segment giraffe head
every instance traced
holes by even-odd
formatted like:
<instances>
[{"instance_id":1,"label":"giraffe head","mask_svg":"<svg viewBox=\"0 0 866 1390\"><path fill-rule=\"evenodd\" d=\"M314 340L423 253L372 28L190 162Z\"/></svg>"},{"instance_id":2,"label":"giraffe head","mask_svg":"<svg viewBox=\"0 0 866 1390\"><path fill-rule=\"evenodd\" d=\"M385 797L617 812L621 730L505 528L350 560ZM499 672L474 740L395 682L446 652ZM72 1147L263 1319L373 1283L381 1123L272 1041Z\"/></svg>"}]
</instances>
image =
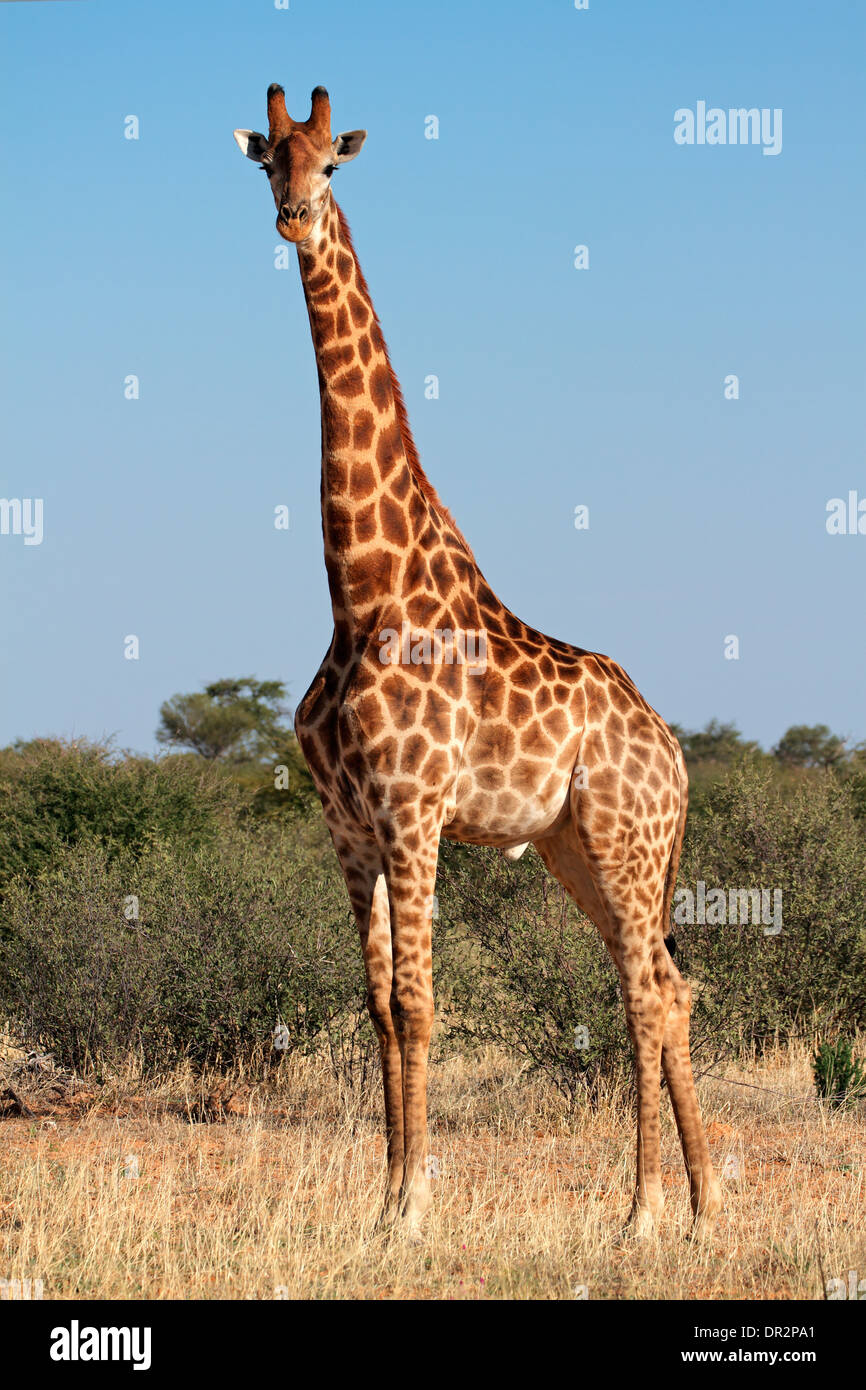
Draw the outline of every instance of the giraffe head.
<instances>
[{"instance_id":1,"label":"giraffe head","mask_svg":"<svg viewBox=\"0 0 866 1390\"><path fill-rule=\"evenodd\" d=\"M310 117L304 122L293 121L287 112L284 89L273 83L267 91L268 136L249 130L234 130L234 138L244 154L259 163L268 176L277 211L277 231L286 240L298 244L310 236L328 199L331 177L336 168L358 155L366 137L365 130L345 131L332 139L330 125L330 105L327 91L322 86L313 89Z\"/></svg>"}]
</instances>

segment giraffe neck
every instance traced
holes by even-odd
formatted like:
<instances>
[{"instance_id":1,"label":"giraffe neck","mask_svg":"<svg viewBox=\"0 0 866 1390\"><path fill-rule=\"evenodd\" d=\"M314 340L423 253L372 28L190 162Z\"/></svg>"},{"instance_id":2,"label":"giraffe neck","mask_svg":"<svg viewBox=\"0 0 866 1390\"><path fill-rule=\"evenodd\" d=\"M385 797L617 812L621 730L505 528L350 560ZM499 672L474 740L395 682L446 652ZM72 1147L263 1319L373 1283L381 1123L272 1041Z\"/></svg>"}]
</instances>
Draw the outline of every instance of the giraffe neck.
<instances>
[{"instance_id":1,"label":"giraffe neck","mask_svg":"<svg viewBox=\"0 0 866 1390\"><path fill-rule=\"evenodd\" d=\"M321 504L326 566L337 633L352 636L374 624L384 599L402 594L414 551L439 539L443 529L451 534L451 543L472 554L423 472L411 437L400 387L392 370L381 329L344 218L330 196L315 233L298 245L300 270L317 362L321 402L322 440Z\"/></svg>"}]
</instances>

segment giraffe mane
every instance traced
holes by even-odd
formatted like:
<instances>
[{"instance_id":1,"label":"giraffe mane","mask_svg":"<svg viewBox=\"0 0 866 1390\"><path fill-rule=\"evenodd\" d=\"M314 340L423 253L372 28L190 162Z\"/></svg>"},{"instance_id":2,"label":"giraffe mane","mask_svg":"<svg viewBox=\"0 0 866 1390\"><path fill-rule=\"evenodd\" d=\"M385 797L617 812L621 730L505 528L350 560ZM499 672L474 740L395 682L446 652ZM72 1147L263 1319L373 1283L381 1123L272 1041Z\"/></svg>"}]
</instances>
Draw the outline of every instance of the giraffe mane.
<instances>
[{"instance_id":1,"label":"giraffe mane","mask_svg":"<svg viewBox=\"0 0 866 1390\"><path fill-rule=\"evenodd\" d=\"M379 330L390 378L398 426L405 455L412 475L424 496L440 517L450 528L470 558L474 561L474 555L452 514L442 501L423 469L412 433L402 389L394 370L371 294L357 256L348 222L338 203L331 197L336 210L342 235L354 258L358 283L370 306L374 322Z\"/></svg>"}]
</instances>

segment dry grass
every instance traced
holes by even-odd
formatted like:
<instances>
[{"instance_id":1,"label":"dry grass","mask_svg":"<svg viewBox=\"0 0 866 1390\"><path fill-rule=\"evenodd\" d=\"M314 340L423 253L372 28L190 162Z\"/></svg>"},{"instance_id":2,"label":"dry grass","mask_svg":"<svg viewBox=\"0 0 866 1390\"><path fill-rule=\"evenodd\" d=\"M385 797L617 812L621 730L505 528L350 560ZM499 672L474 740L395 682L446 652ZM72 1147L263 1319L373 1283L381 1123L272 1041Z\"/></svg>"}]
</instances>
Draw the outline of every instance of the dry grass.
<instances>
[{"instance_id":1,"label":"dry grass","mask_svg":"<svg viewBox=\"0 0 866 1390\"><path fill-rule=\"evenodd\" d=\"M633 1122L622 1094L569 1118L550 1089L494 1055L438 1061L431 1071L431 1151L439 1161L434 1203L420 1248L376 1231L384 1152L377 1106L344 1099L321 1063L294 1060L268 1085L239 1081L203 1106L191 1077L175 1076L136 1094L129 1078L91 1091L75 1090L31 1116L18 1114L0 1121L4 1156L0 1178L0 1277L43 1279L45 1298L488 1298L563 1299L585 1285L590 1298L821 1298L822 1279L865 1271L863 1109L835 1114L814 1102L807 1050L795 1047L699 1087L714 1157L722 1173L727 1205L711 1245L700 1249L684 1239L689 1214L686 1185L668 1101L664 1100L663 1155L669 1204L656 1243L620 1243L632 1174ZM138 1158L139 1177L123 1176L128 1154ZM772 1090L737 1087L734 1079Z\"/></svg>"}]
</instances>

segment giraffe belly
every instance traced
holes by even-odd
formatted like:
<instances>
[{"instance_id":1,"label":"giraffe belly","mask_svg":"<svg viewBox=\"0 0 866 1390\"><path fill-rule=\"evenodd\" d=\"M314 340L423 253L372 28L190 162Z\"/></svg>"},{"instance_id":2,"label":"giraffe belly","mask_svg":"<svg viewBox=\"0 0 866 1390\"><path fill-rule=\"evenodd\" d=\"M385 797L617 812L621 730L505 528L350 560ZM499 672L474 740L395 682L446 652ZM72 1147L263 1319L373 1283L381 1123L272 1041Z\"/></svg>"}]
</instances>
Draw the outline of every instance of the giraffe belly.
<instances>
[{"instance_id":1,"label":"giraffe belly","mask_svg":"<svg viewBox=\"0 0 866 1390\"><path fill-rule=\"evenodd\" d=\"M455 813L442 830L444 838L499 847L517 845L539 838L548 833L568 814L571 767L566 770L551 771L531 789L518 790L512 783L494 788L479 785L478 776L464 772L458 777Z\"/></svg>"}]
</instances>

